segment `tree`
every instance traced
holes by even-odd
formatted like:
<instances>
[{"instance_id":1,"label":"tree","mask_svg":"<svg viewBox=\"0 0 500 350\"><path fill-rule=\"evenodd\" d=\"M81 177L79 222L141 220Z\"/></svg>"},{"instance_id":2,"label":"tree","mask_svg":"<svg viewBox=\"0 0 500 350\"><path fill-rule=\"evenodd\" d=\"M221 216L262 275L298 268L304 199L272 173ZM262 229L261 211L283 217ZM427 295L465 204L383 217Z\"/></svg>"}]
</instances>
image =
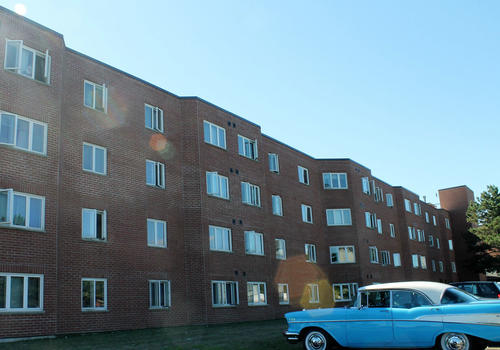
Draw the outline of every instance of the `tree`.
<instances>
[{"instance_id":1,"label":"tree","mask_svg":"<svg viewBox=\"0 0 500 350\"><path fill-rule=\"evenodd\" d=\"M474 261L471 261L471 265L475 264L476 270L495 271L500 271L500 193L498 187L489 184L486 191L482 192L476 201L471 202L467 211L467 220L471 227L469 230L472 235L465 238L474 256Z\"/></svg>"}]
</instances>

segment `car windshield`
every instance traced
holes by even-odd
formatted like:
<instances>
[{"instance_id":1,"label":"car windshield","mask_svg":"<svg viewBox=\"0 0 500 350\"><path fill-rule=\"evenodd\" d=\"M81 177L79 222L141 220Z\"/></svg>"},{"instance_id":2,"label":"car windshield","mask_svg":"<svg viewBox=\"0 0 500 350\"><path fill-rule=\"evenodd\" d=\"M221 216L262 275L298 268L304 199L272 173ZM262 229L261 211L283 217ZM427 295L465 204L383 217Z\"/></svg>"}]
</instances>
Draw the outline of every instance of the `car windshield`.
<instances>
[{"instance_id":1,"label":"car windshield","mask_svg":"<svg viewBox=\"0 0 500 350\"><path fill-rule=\"evenodd\" d=\"M476 301L479 299L477 297L467 292L462 290L455 287L454 287L446 289L441 299L441 304L449 304L466 303Z\"/></svg>"}]
</instances>

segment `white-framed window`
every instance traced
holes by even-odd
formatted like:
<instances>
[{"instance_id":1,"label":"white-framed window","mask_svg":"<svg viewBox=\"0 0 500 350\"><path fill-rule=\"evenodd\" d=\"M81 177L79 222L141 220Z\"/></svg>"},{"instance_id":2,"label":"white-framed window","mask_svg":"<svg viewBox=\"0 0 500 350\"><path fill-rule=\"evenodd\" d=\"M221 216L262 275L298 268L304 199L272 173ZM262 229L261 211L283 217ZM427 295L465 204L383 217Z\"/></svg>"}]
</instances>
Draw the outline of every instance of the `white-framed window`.
<instances>
[{"instance_id":1,"label":"white-framed window","mask_svg":"<svg viewBox=\"0 0 500 350\"><path fill-rule=\"evenodd\" d=\"M408 232L410 241L411 240L416 240L417 238L416 228L414 227L408 226Z\"/></svg>"},{"instance_id":2,"label":"white-framed window","mask_svg":"<svg viewBox=\"0 0 500 350\"><path fill-rule=\"evenodd\" d=\"M394 205L393 198L392 194L388 193L386 193L386 203L388 207L393 207Z\"/></svg>"},{"instance_id":3,"label":"white-framed window","mask_svg":"<svg viewBox=\"0 0 500 350\"><path fill-rule=\"evenodd\" d=\"M332 284L333 290L333 297L334 301L342 302L345 301L350 301L356 298L357 295L358 285L357 283L341 283L337 284Z\"/></svg>"},{"instance_id":4,"label":"white-framed window","mask_svg":"<svg viewBox=\"0 0 500 350\"><path fill-rule=\"evenodd\" d=\"M355 250L354 246L330 246L330 260L331 264L335 264L356 263Z\"/></svg>"},{"instance_id":5,"label":"white-framed window","mask_svg":"<svg viewBox=\"0 0 500 350\"><path fill-rule=\"evenodd\" d=\"M377 230L379 234L382 234L383 232L382 223L381 219L377 219Z\"/></svg>"},{"instance_id":6,"label":"white-framed window","mask_svg":"<svg viewBox=\"0 0 500 350\"><path fill-rule=\"evenodd\" d=\"M390 229L390 236L394 238L396 235L395 231L395 227L394 224L390 223L389 225Z\"/></svg>"},{"instance_id":7,"label":"white-framed window","mask_svg":"<svg viewBox=\"0 0 500 350\"><path fill-rule=\"evenodd\" d=\"M412 254L412 260L413 268L418 268L419 266L419 258L418 254Z\"/></svg>"},{"instance_id":8,"label":"white-framed window","mask_svg":"<svg viewBox=\"0 0 500 350\"><path fill-rule=\"evenodd\" d=\"M29 274L7 273L0 272L0 314L4 312L35 311L42 311L43 309L44 276L39 274Z\"/></svg>"},{"instance_id":9,"label":"white-framed window","mask_svg":"<svg viewBox=\"0 0 500 350\"><path fill-rule=\"evenodd\" d=\"M45 197L24 193L16 192L11 189L0 189L0 224L16 228L24 228L33 230L44 231L45 211Z\"/></svg>"},{"instance_id":10,"label":"white-framed window","mask_svg":"<svg viewBox=\"0 0 500 350\"><path fill-rule=\"evenodd\" d=\"M453 273L456 273L457 272L456 267L455 261L454 263L452 260L451 265L451 269Z\"/></svg>"},{"instance_id":11,"label":"white-framed window","mask_svg":"<svg viewBox=\"0 0 500 350\"><path fill-rule=\"evenodd\" d=\"M161 188L165 188L165 165L162 163L149 160L146 160L146 184L152 186Z\"/></svg>"},{"instance_id":12,"label":"white-framed window","mask_svg":"<svg viewBox=\"0 0 500 350\"><path fill-rule=\"evenodd\" d=\"M228 228L209 225L209 232L210 250L217 251L232 252L232 240L231 229Z\"/></svg>"},{"instance_id":13,"label":"white-framed window","mask_svg":"<svg viewBox=\"0 0 500 350\"><path fill-rule=\"evenodd\" d=\"M84 142L82 152L82 166L83 170L103 175L106 175L107 169L107 149L103 147Z\"/></svg>"},{"instance_id":14,"label":"white-framed window","mask_svg":"<svg viewBox=\"0 0 500 350\"><path fill-rule=\"evenodd\" d=\"M84 80L84 106L101 111L107 114L107 108L108 90L105 84L99 85L90 81Z\"/></svg>"},{"instance_id":15,"label":"white-framed window","mask_svg":"<svg viewBox=\"0 0 500 350\"><path fill-rule=\"evenodd\" d=\"M29 78L48 84L50 84L50 78L51 58L48 49L44 52L33 49L24 45L22 40L6 40L6 45L4 67L5 69L22 75Z\"/></svg>"},{"instance_id":16,"label":"white-framed window","mask_svg":"<svg viewBox=\"0 0 500 350\"><path fill-rule=\"evenodd\" d=\"M245 231L245 248L246 254L253 255L264 255L264 250L263 235L262 233L258 233L254 231Z\"/></svg>"},{"instance_id":17,"label":"white-framed window","mask_svg":"<svg viewBox=\"0 0 500 350\"><path fill-rule=\"evenodd\" d=\"M313 223L312 212L312 207L304 204L301 204L302 220L304 222L309 223Z\"/></svg>"},{"instance_id":18,"label":"white-framed window","mask_svg":"<svg viewBox=\"0 0 500 350\"><path fill-rule=\"evenodd\" d=\"M421 214L421 208L420 204L416 203L414 203L414 212L415 214L420 216Z\"/></svg>"},{"instance_id":19,"label":"white-framed window","mask_svg":"<svg viewBox=\"0 0 500 350\"><path fill-rule=\"evenodd\" d=\"M309 173L308 169L301 166L298 166L298 176L299 182L304 184L309 185Z\"/></svg>"},{"instance_id":20,"label":"white-framed window","mask_svg":"<svg viewBox=\"0 0 500 350\"><path fill-rule=\"evenodd\" d=\"M437 221L436 216L433 215L432 218L434 227L435 226L437 226Z\"/></svg>"},{"instance_id":21,"label":"white-framed window","mask_svg":"<svg viewBox=\"0 0 500 350\"><path fill-rule=\"evenodd\" d=\"M269 165L269 169L270 171L275 173L279 173L279 159L278 154L273 153L269 153L268 155Z\"/></svg>"},{"instance_id":22,"label":"white-framed window","mask_svg":"<svg viewBox=\"0 0 500 350\"><path fill-rule=\"evenodd\" d=\"M318 284L307 284L307 286L309 290L310 300L309 298L309 303L318 303L320 302L319 293L319 288Z\"/></svg>"},{"instance_id":23,"label":"white-framed window","mask_svg":"<svg viewBox=\"0 0 500 350\"><path fill-rule=\"evenodd\" d=\"M238 282L232 281L211 281L212 291L212 305L215 307L228 307L235 306L239 304L238 286Z\"/></svg>"},{"instance_id":24,"label":"white-framed window","mask_svg":"<svg viewBox=\"0 0 500 350\"><path fill-rule=\"evenodd\" d=\"M393 253L393 262L395 267L397 267L401 266L401 262L400 253Z\"/></svg>"},{"instance_id":25,"label":"white-framed window","mask_svg":"<svg viewBox=\"0 0 500 350\"><path fill-rule=\"evenodd\" d=\"M411 213L412 211L411 204L410 200L405 198L404 200L405 208L406 211Z\"/></svg>"},{"instance_id":26,"label":"white-framed window","mask_svg":"<svg viewBox=\"0 0 500 350\"><path fill-rule=\"evenodd\" d=\"M440 249L440 242L439 238L436 238L436 248L439 249Z\"/></svg>"},{"instance_id":27,"label":"white-framed window","mask_svg":"<svg viewBox=\"0 0 500 350\"><path fill-rule=\"evenodd\" d=\"M149 129L155 130L163 133L164 129L163 110L158 107L153 106L148 104L145 104L145 127Z\"/></svg>"},{"instance_id":28,"label":"white-framed window","mask_svg":"<svg viewBox=\"0 0 500 350\"><path fill-rule=\"evenodd\" d=\"M204 127L204 142L218 147L226 150L226 133L225 129L219 126L209 122L205 120L203 123Z\"/></svg>"},{"instance_id":29,"label":"white-framed window","mask_svg":"<svg viewBox=\"0 0 500 350\"><path fill-rule=\"evenodd\" d=\"M150 302L149 307L152 309L156 309L169 308L171 305L170 281L166 280L149 280L149 286Z\"/></svg>"},{"instance_id":30,"label":"white-framed window","mask_svg":"<svg viewBox=\"0 0 500 350\"><path fill-rule=\"evenodd\" d=\"M82 310L106 310L107 306L107 279L97 278L82 278L81 282Z\"/></svg>"},{"instance_id":31,"label":"white-framed window","mask_svg":"<svg viewBox=\"0 0 500 350\"><path fill-rule=\"evenodd\" d=\"M283 216L282 200L280 196L278 195L272 195L272 211L273 215L282 216Z\"/></svg>"},{"instance_id":32,"label":"white-framed window","mask_svg":"<svg viewBox=\"0 0 500 350\"><path fill-rule=\"evenodd\" d=\"M377 226L377 218L375 213L365 212L365 223L366 227L371 228L376 228Z\"/></svg>"},{"instance_id":33,"label":"white-framed window","mask_svg":"<svg viewBox=\"0 0 500 350\"><path fill-rule=\"evenodd\" d=\"M429 214L428 212L425 212L425 219L426 223L430 223L430 219Z\"/></svg>"},{"instance_id":34,"label":"white-framed window","mask_svg":"<svg viewBox=\"0 0 500 350\"><path fill-rule=\"evenodd\" d=\"M434 259L431 260L432 270L434 272L436 272L436 263Z\"/></svg>"},{"instance_id":35,"label":"white-framed window","mask_svg":"<svg viewBox=\"0 0 500 350\"><path fill-rule=\"evenodd\" d=\"M381 252L381 264L384 265L389 265L391 264L390 253L389 251L383 250Z\"/></svg>"},{"instance_id":36,"label":"white-framed window","mask_svg":"<svg viewBox=\"0 0 500 350\"><path fill-rule=\"evenodd\" d=\"M379 260L378 251L377 247L372 246L370 247L369 248L369 252L370 262L373 263L379 263Z\"/></svg>"},{"instance_id":37,"label":"white-framed window","mask_svg":"<svg viewBox=\"0 0 500 350\"><path fill-rule=\"evenodd\" d=\"M165 221L147 218L147 236L148 246L166 248L167 246L167 224Z\"/></svg>"},{"instance_id":38,"label":"white-framed window","mask_svg":"<svg viewBox=\"0 0 500 350\"><path fill-rule=\"evenodd\" d=\"M242 203L248 204L249 205L256 206L260 207L261 203L260 198L260 187L256 185L246 182L241 182L242 199Z\"/></svg>"},{"instance_id":39,"label":"white-framed window","mask_svg":"<svg viewBox=\"0 0 500 350\"><path fill-rule=\"evenodd\" d=\"M10 146L14 148L45 155L47 151L47 124L42 122L37 121L14 114L2 111L0 111L0 144Z\"/></svg>"},{"instance_id":40,"label":"white-framed window","mask_svg":"<svg viewBox=\"0 0 500 350\"><path fill-rule=\"evenodd\" d=\"M375 187L374 195L374 199L376 202L380 202L383 201L383 192L381 188L379 187Z\"/></svg>"},{"instance_id":41,"label":"white-framed window","mask_svg":"<svg viewBox=\"0 0 500 350\"><path fill-rule=\"evenodd\" d=\"M323 173L323 183L324 189L347 189L348 187L347 178L347 174L345 173Z\"/></svg>"},{"instance_id":42,"label":"white-framed window","mask_svg":"<svg viewBox=\"0 0 500 350\"><path fill-rule=\"evenodd\" d=\"M352 211L348 208L345 208L341 209L326 209L326 213L327 223L328 226L348 226L352 225L351 212Z\"/></svg>"},{"instance_id":43,"label":"white-framed window","mask_svg":"<svg viewBox=\"0 0 500 350\"><path fill-rule=\"evenodd\" d=\"M438 264L439 268L439 272L442 272L440 273L444 272L444 265L442 261L439 261Z\"/></svg>"},{"instance_id":44,"label":"white-framed window","mask_svg":"<svg viewBox=\"0 0 500 350\"><path fill-rule=\"evenodd\" d=\"M288 305L290 301L289 291L288 288L288 284L284 284L280 283L278 286L279 304L282 305Z\"/></svg>"},{"instance_id":45,"label":"white-framed window","mask_svg":"<svg viewBox=\"0 0 500 350\"><path fill-rule=\"evenodd\" d=\"M267 301L266 284L265 282L247 282L247 287L248 305L250 306L263 305L267 305Z\"/></svg>"},{"instance_id":46,"label":"white-framed window","mask_svg":"<svg viewBox=\"0 0 500 350\"><path fill-rule=\"evenodd\" d=\"M428 235L428 238L430 247L433 247L434 245L434 237L432 235Z\"/></svg>"},{"instance_id":47,"label":"white-framed window","mask_svg":"<svg viewBox=\"0 0 500 350\"><path fill-rule=\"evenodd\" d=\"M425 256L420 256L420 265L422 269L427 269L426 258Z\"/></svg>"},{"instance_id":48,"label":"white-framed window","mask_svg":"<svg viewBox=\"0 0 500 350\"><path fill-rule=\"evenodd\" d=\"M425 234L424 230L421 230L417 229L417 237L419 242L425 242Z\"/></svg>"},{"instance_id":49,"label":"white-framed window","mask_svg":"<svg viewBox=\"0 0 500 350\"><path fill-rule=\"evenodd\" d=\"M448 240L449 248L450 251L453 251L453 242L450 238L450 240Z\"/></svg>"},{"instance_id":50,"label":"white-framed window","mask_svg":"<svg viewBox=\"0 0 500 350\"><path fill-rule=\"evenodd\" d=\"M370 195L369 194L371 193L370 188L369 178L367 177L363 177L361 178L362 182L362 189L363 193Z\"/></svg>"},{"instance_id":51,"label":"white-framed window","mask_svg":"<svg viewBox=\"0 0 500 350\"><path fill-rule=\"evenodd\" d=\"M220 175L216 172L206 172L207 194L212 196L225 199L229 199L229 191L228 178L224 176Z\"/></svg>"},{"instance_id":52,"label":"white-framed window","mask_svg":"<svg viewBox=\"0 0 500 350\"><path fill-rule=\"evenodd\" d=\"M445 226L447 229L451 229L450 222L448 218L445 218Z\"/></svg>"},{"instance_id":53,"label":"white-framed window","mask_svg":"<svg viewBox=\"0 0 500 350\"><path fill-rule=\"evenodd\" d=\"M106 240L107 236L106 221L106 211L103 211L94 209L82 208L82 238L86 239L101 240Z\"/></svg>"},{"instance_id":54,"label":"white-framed window","mask_svg":"<svg viewBox=\"0 0 500 350\"><path fill-rule=\"evenodd\" d=\"M276 259L281 260L286 260L286 243L284 239L275 239L276 257Z\"/></svg>"},{"instance_id":55,"label":"white-framed window","mask_svg":"<svg viewBox=\"0 0 500 350\"><path fill-rule=\"evenodd\" d=\"M316 263L316 248L314 244L305 244L305 248L306 262L309 262Z\"/></svg>"},{"instance_id":56,"label":"white-framed window","mask_svg":"<svg viewBox=\"0 0 500 350\"><path fill-rule=\"evenodd\" d=\"M238 135L238 146L239 154L250 159L256 160L258 157L257 140L252 140L248 138L241 135Z\"/></svg>"}]
</instances>

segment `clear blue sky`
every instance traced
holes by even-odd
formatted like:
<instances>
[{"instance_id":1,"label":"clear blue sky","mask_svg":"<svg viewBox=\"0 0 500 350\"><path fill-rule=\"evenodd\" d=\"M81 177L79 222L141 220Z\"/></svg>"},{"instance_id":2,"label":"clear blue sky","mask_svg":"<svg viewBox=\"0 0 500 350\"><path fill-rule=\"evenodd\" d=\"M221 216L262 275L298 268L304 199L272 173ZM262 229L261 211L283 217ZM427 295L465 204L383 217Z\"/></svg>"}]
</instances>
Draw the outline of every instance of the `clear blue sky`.
<instances>
[{"instance_id":1,"label":"clear blue sky","mask_svg":"<svg viewBox=\"0 0 500 350\"><path fill-rule=\"evenodd\" d=\"M500 184L500 1L421 0L417 1L357 1L353 0L335 1L217 1L73 1L1 1L1 5L13 10L17 2L27 6L27 17L64 35L67 46L141 78L179 95L196 95L260 125L263 132L314 157L323 158L350 158L370 168L375 176L393 185L401 185L436 203L437 189L466 184L478 195L489 184Z\"/></svg>"}]
</instances>

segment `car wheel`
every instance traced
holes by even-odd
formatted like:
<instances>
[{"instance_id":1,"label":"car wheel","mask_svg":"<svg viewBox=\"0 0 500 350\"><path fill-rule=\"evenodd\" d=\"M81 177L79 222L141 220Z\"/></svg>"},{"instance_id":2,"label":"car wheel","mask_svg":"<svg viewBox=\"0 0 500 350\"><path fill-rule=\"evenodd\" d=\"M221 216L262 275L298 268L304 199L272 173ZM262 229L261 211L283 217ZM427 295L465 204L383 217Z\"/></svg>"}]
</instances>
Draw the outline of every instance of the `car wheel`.
<instances>
[{"instance_id":1,"label":"car wheel","mask_svg":"<svg viewBox=\"0 0 500 350\"><path fill-rule=\"evenodd\" d=\"M307 350L325 350L329 348L329 343L328 338L326 334L320 330L313 329L315 330L310 330L306 335L304 339L304 348Z\"/></svg>"},{"instance_id":2,"label":"car wheel","mask_svg":"<svg viewBox=\"0 0 500 350\"><path fill-rule=\"evenodd\" d=\"M441 350L471 350L471 343L467 335L460 333L446 333L441 336L440 342Z\"/></svg>"}]
</instances>

